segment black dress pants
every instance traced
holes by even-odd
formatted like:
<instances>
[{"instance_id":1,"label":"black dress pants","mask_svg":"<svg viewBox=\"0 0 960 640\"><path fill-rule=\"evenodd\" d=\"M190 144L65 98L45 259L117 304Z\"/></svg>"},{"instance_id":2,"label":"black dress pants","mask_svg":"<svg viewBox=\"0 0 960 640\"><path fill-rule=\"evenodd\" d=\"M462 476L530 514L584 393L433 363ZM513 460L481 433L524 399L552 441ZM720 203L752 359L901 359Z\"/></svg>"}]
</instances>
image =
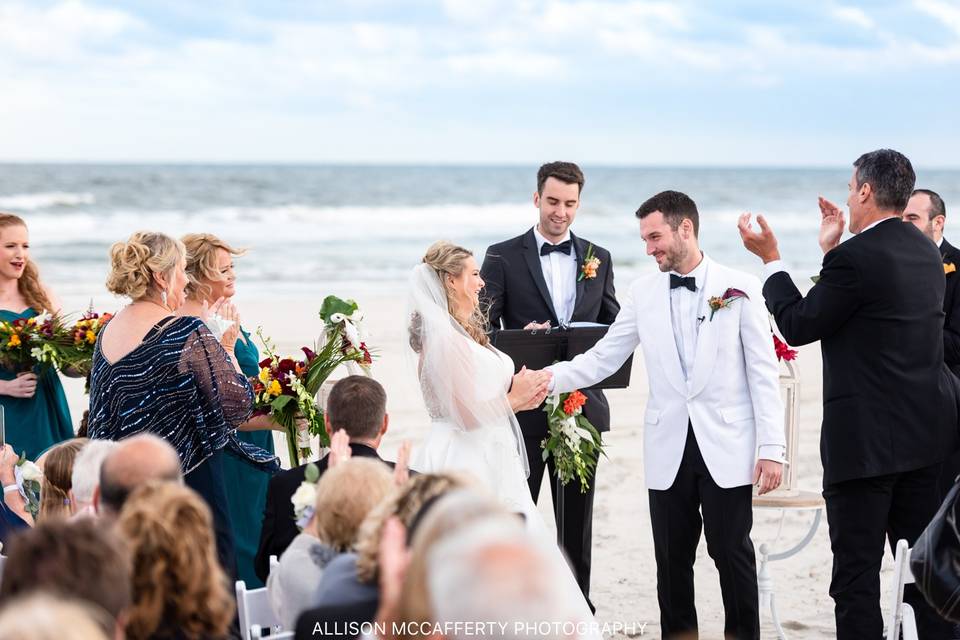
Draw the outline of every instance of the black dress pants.
<instances>
[{"instance_id":1,"label":"black dress pants","mask_svg":"<svg viewBox=\"0 0 960 640\"><path fill-rule=\"evenodd\" d=\"M854 479L828 485L824 491L833 558L833 568L830 593L835 602L837 640L867 638L875 640L883 635L883 621L880 602L880 570L886 538L893 553L898 540L905 539L912 546L935 514L940 504L937 482L943 466L938 464L912 471L869 478ZM939 617L913 585L905 585L904 600L912 606L916 615L919 637L924 640L952 639L952 624Z\"/></svg>"},{"instance_id":2,"label":"black dress pants","mask_svg":"<svg viewBox=\"0 0 960 640\"><path fill-rule=\"evenodd\" d=\"M688 424L688 433L678 475L668 490L649 490L650 512L657 566L657 586L663 639L697 637L698 624L694 598L694 563L702 528L706 538L708 552L718 570L725 614L724 635L729 638L756 640L760 638L756 560L750 533L752 528L752 484L723 489L714 482L704 462L692 429Z\"/></svg>"},{"instance_id":3,"label":"black dress pants","mask_svg":"<svg viewBox=\"0 0 960 640\"><path fill-rule=\"evenodd\" d=\"M564 504L564 514L562 526L563 540L563 547L584 597L592 612L596 610L589 597L592 547L592 516L595 486L595 472L589 479L589 487L586 493L582 493L579 481L573 480L562 488ZM558 504L558 493L553 456L544 463L541 446L542 437L534 438L525 436L524 440L530 471L528 482L534 502L538 499L545 469L549 468L548 482L551 489L554 505ZM554 511L559 531L562 527L555 507Z\"/></svg>"}]
</instances>

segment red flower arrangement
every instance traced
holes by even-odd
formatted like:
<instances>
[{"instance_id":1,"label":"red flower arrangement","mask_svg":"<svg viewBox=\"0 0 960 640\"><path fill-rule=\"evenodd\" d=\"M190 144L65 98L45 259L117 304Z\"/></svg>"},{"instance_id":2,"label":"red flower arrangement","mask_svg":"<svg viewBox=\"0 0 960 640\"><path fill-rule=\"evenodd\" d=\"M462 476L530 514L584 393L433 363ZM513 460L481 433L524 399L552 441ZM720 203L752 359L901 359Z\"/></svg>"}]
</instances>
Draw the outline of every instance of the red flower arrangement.
<instances>
[{"instance_id":1,"label":"red flower arrangement","mask_svg":"<svg viewBox=\"0 0 960 640\"><path fill-rule=\"evenodd\" d=\"M792 361L796 359L798 353L797 350L793 349L782 340L775 334L773 334L773 338L775 350L778 360Z\"/></svg>"}]
</instances>

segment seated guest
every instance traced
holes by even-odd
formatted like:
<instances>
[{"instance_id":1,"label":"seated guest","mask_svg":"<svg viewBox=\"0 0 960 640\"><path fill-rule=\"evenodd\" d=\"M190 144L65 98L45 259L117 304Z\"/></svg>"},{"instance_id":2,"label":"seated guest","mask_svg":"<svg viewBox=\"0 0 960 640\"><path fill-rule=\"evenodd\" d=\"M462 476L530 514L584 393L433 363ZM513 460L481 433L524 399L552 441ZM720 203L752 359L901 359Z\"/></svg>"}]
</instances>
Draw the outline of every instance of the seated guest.
<instances>
[{"instance_id":1,"label":"seated guest","mask_svg":"<svg viewBox=\"0 0 960 640\"><path fill-rule=\"evenodd\" d=\"M235 606L226 576L217 559L211 512L202 499L190 488L171 482L151 482L134 490L124 505L117 522L117 529L129 546L132 562L132 582L133 602L127 619L126 636L129 640L198 638L211 639L225 638L235 614Z\"/></svg>"},{"instance_id":2,"label":"seated guest","mask_svg":"<svg viewBox=\"0 0 960 640\"><path fill-rule=\"evenodd\" d=\"M72 640L107 640L118 637L103 631L101 620L102 616L95 610L78 601L56 597L40 591L14 600L0 610L0 640L61 640L65 638Z\"/></svg>"},{"instance_id":3,"label":"seated guest","mask_svg":"<svg viewBox=\"0 0 960 640\"><path fill-rule=\"evenodd\" d=\"M378 554L384 526L390 518L397 517L405 527L409 527L425 504L432 499L453 490L471 486L467 478L447 473L434 474L420 474L413 476L396 492L373 509L361 525L356 546L358 552L340 554L329 563L323 573L318 591L318 606L303 613L297 624L297 629L312 629L317 622L368 622L373 620L379 604L379 581Z\"/></svg>"},{"instance_id":4,"label":"seated guest","mask_svg":"<svg viewBox=\"0 0 960 640\"><path fill-rule=\"evenodd\" d=\"M130 565L125 546L115 533L89 519L73 520L52 518L41 522L33 529L14 536L10 543L0 588L0 604L6 605L13 599L35 593L46 593L58 598L79 599L102 614L103 630L112 637L121 637L131 601L130 582Z\"/></svg>"},{"instance_id":5,"label":"seated guest","mask_svg":"<svg viewBox=\"0 0 960 640\"><path fill-rule=\"evenodd\" d=\"M101 467L106 456L120 446L117 442L106 440L90 440L77 455L73 468L71 483L70 500L76 517L96 516L94 505L94 495L99 485Z\"/></svg>"},{"instance_id":6,"label":"seated guest","mask_svg":"<svg viewBox=\"0 0 960 640\"><path fill-rule=\"evenodd\" d=\"M41 486L41 499L38 519L42 520L52 517L69 517L76 511L70 500L70 492L72 488L72 475L74 463L78 454L90 440L83 438L75 438L55 445L45 454L45 461Z\"/></svg>"},{"instance_id":7,"label":"seated guest","mask_svg":"<svg viewBox=\"0 0 960 640\"><path fill-rule=\"evenodd\" d=\"M381 502L394 488L393 478L387 466L373 460L358 458L344 461L323 475L317 484L314 513L301 534L296 537L279 560L279 564L270 574L267 581L272 607L286 628L293 628L299 615L305 610L319 604L318 590L324 568L339 554L351 550L355 543L360 525L371 510Z\"/></svg>"},{"instance_id":8,"label":"seated guest","mask_svg":"<svg viewBox=\"0 0 960 640\"><path fill-rule=\"evenodd\" d=\"M367 457L380 460L377 450L388 427L389 419L386 409L386 394L382 386L374 379L359 374L339 380L331 389L324 418L328 435L344 429L350 439L350 448L353 457ZM256 574L265 581L269 572L269 559L271 555L280 556L298 534L291 498L304 479L306 464L277 474L270 480L264 510L259 544L255 560ZM315 463L322 475L328 467L329 455Z\"/></svg>"},{"instance_id":9,"label":"seated guest","mask_svg":"<svg viewBox=\"0 0 960 640\"><path fill-rule=\"evenodd\" d=\"M3 499L0 503L0 545L5 546L13 534L32 525L34 521L31 515L26 511L26 503L16 483L15 466L19 458L10 445L5 443L0 449L0 482L3 488Z\"/></svg>"},{"instance_id":10,"label":"seated guest","mask_svg":"<svg viewBox=\"0 0 960 640\"><path fill-rule=\"evenodd\" d=\"M99 484L94 493L94 503L98 516L115 520L130 493L139 486L151 481L170 481L179 484L183 482L180 470L180 460L172 446L163 439L153 435L144 433L119 442L116 448L105 457L101 466Z\"/></svg>"}]
</instances>

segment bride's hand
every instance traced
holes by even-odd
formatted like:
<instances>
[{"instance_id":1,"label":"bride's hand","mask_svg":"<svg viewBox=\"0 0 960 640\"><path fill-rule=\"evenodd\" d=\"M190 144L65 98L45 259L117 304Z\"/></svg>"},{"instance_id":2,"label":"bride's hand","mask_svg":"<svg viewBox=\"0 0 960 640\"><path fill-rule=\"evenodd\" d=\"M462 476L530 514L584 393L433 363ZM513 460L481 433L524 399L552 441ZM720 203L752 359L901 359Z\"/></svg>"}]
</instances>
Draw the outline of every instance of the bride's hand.
<instances>
[{"instance_id":1,"label":"bride's hand","mask_svg":"<svg viewBox=\"0 0 960 640\"><path fill-rule=\"evenodd\" d=\"M514 412L533 409L541 405L546 397L549 383L552 377L551 372L544 370L536 371L528 370L524 365L518 373L513 376L513 382L508 397L511 407Z\"/></svg>"}]
</instances>

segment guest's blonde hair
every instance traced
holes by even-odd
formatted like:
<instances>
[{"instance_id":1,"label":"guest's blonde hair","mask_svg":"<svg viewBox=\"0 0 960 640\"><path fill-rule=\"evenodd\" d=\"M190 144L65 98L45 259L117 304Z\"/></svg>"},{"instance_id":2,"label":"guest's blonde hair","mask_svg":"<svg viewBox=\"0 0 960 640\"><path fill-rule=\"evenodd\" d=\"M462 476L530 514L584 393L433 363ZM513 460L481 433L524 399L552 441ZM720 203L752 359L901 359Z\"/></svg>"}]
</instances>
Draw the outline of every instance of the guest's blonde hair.
<instances>
[{"instance_id":1,"label":"guest's blonde hair","mask_svg":"<svg viewBox=\"0 0 960 640\"><path fill-rule=\"evenodd\" d=\"M424 504L433 498L453 490L471 486L472 482L468 477L453 473L436 473L414 475L396 492L373 509L361 525L356 545L357 555L357 574L360 581L367 583L376 583L379 574L378 567L379 546L386 521L392 516L397 516L405 527L409 527Z\"/></svg>"},{"instance_id":2,"label":"guest's blonde hair","mask_svg":"<svg viewBox=\"0 0 960 640\"><path fill-rule=\"evenodd\" d=\"M243 249L235 249L213 234L199 233L186 235L181 238L187 252L187 273L190 279L187 289L188 297L192 299L203 299L208 297L213 289L209 282L216 282L224 280L217 266L217 250L222 250L233 256L240 256L247 252Z\"/></svg>"},{"instance_id":3,"label":"guest's blonde hair","mask_svg":"<svg viewBox=\"0 0 960 640\"><path fill-rule=\"evenodd\" d=\"M178 264L188 254L182 242L164 234L156 232L136 232L125 242L114 243L110 248L111 269L106 282L107 289L114 294L127 296L133 300L142 299L154 284L154 274L161 274L169 277Z\"/></svg>"},{"instance_id":4,"label":"guest's blonde hair","mask_svg":"<svg viewBox=\"0 0 960 640\"><path fill-rule=\"evenodd\" d=\"M63 598L40 592L36 592L8 603L0 612L0 640L60 640L66 637L76 640L109 640L103 628L110 626L104 619L104 615L78 601Z\"/></svg>"},{"instance_id":5,"label":"guest's blonde hair","mask_svg":"<svg viewBox=\"0 0 960 640\"><path fill-rule=\"evenodd\" d=\"M118 520L119 532L128 539L132 555L132 582L134 603L130 611L126 628L128 639L137 640L148 638L162 626L182 631L188 637L220 637L226 634L234 616L235 604L228 588L227 579L218 562L210 510L200 497L189 488L170 482L152 482L137 488L124 505Z\"/></svg>"},{"instance_id":6,"label":"guest's blonde hair","mask_svg":"<svg viewBox=\"0 0 960 640\"><path fill-rule=\"evenodd\" d=\"M53 313L52 304L40 280L38 268L34 262L28 258L25 263L23 271L17 283L17 289L29 306L39 313L46 311ZM0 213L0 230L11 227L20 226L27 228L25 221L18 216L8 213Z\"/></svg>"},{"instance_id":7,"label":"guest's blonde hair","mask_svg":"<svg viewBox=\"0 0 960 640\"><path fill-rule=\"evenodd\" d=\"M465 270L465 260L474 255L471 251L447 241L438 241L431 245L421 261L431 267L436 272L445 291L448 312L479 345L486 346L489 342L488 330L489 322L487 314L478 306L474 308L466 320L461 320L454 315L455 301L451 290L447 283L446 275L457 279Z\"/></svg>"},{"instance_id":8,"label":"guest's blonde hair","mask_svg":"<svg viewBox=\"0 0 960 640\"><path fill-rule=\"evenodd\" d=\"M76 438L61 443L52 448L45 456L41 486L41 499L38 520L44 520L51 517L72 515L69 501L69 495L72 488L72 476L74 464L77 456L83 447L90 441L86 438Z\"/></svg>"},{"instance_id":9,"label":"guest's blonde hair","mask_svg":"<svg viewBox=\"0 0 960 640\"><path fill-rule=\"evenodd\" d=\"M315 505L315 526L318 537L322 542L339 552L351 550L356 543L358 530L369 512L394 490L393 475L385 464L379 461L357 458L345 461L326 471L318 482Z\"/></svg>"}]
</instances>

